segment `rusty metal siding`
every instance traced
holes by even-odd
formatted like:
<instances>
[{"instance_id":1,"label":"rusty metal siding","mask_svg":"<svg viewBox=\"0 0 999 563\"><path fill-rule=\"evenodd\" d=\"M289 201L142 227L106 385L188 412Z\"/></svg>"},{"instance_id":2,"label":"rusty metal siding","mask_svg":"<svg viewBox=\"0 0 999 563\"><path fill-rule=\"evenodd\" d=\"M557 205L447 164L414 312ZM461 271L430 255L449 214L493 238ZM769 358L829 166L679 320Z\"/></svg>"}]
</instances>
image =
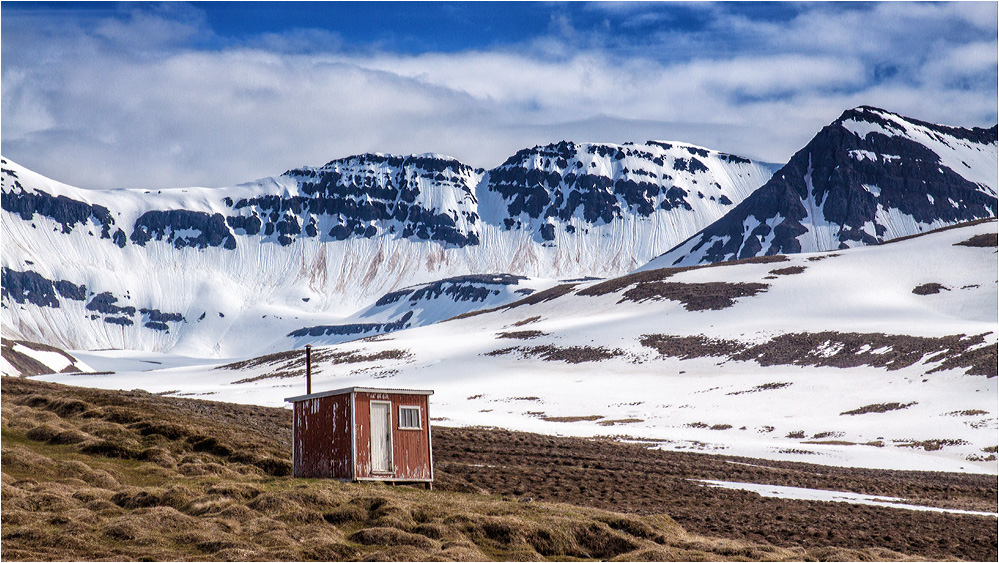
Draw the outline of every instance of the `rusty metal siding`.
<instances>
[{"instance_id":1,"label":"rusty metal siding","mask_svg":"<svg viewBox=\"0 0 999 563\"><path fill-rule=\"evenodd\" d=\"M385 393L355 392L355 405L354 422L356 426L356 478L363 479L408 480L431 481L432 477L428 395ZM373 475L371 471L371 458L370 412L369 405L371 400L391 402L393 471L390 475L383 474ZM399 406L411 406L420 407L421 426L419 430L399 429Z\"/></svg>"},{"instance_id":2,"label":"rusty metal siding","mask_svg":"<svg viewBox=\"0 0 999 563\"><path fill-rule=\"evenodd\" d=\"M349 394L345 394L308 399L294 403L294 418L293 473L295 477L328 478L337 478L352 479L351 452L350 407Z\"/></svg>"}]
</instances>

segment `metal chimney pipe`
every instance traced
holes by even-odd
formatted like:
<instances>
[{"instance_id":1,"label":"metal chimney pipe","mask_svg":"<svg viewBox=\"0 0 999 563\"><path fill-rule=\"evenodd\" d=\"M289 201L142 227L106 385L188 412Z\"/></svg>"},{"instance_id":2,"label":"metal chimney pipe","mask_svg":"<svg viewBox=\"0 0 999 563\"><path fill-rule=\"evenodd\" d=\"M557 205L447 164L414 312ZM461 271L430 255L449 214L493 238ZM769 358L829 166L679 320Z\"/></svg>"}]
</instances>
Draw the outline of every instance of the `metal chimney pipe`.
<instances>
[{"instance_id":1,"label":"metal chimney pipe","mask_svg":"<svg viewBox=\"0 0 999 563\"><path fill-rule=\"evenodd\" d=\"M307 378L307 394L311 396L311 345L305 345L306 355L306 366L307 370L306 374Z\"/></svg>"}]
</instances>

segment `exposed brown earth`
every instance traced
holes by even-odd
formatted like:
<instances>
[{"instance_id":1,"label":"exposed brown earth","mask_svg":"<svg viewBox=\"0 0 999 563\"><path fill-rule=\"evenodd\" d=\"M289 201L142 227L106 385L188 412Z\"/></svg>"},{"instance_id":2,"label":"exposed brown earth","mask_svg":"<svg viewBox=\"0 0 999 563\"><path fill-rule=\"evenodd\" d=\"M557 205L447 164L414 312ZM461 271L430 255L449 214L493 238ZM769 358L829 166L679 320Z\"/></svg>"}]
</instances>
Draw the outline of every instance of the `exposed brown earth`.
<instances>
[{"instance_id":1,"label":"exposed brown earth","mask_svg":"<svg viewBox=\"0 0 999 563\"><path fill-rule=\"evenodd\" d=\"M750 344L724 339L712 339L702 335L682 336L654 334L641 336L640 344L657 350L660 355L685 359L708 356L725 357L738 361L753 361L763 366L786 365L847 367L870 366L895 370L905 368L923 360L927 363L942 362L927 373L956 368L966 368L965 374L996 377L999 348L996 344L984 345L984 335L953 335L941 337L920 337L905 335L888 335L881 333L846 333L828 331L817 333L790 333L779 335L762 344Z\"/></svg>"},{"instance_id":2,"label":"exposed brown earth","mask_svg":"<svg viewBox=\"0 0 999 563\"><path fill-rule=\"evenodd\" d=\"M638 272L615 278L606 281L583 289L577 292L578 295L589 296L599 296L617 292L627 287L659 282L680 273L708 268L735 266L745 264L765 264L788 261L789 257L782 255L749 258L696 266L657 269Z\"/></svg>"},{"instance_id":3,"label":"exposed brown earth","mask_svg":"<svg viewBox=\"0 0 999 563\"><path fill-rule=\"evenodd\" d=\"M918 503L996 512L995 476L848 469L652 450L636 444L542 436L498 430L433 428L437 491L288 478L291 416L288 410L165 397L139 391L121 392L76 388L7 377L2 381L3 455L2 555L5 560L318 560L484 560L488 559L757 560L892 560L914 557L992 561L996 559L996 519L830 503L766 499L752 493L705 487L692 478L766 483L896 496Z\"/></svg>"},{"instance_id":4,"label":"exposed brown earth","mask_svg":"<svg viewBox=\"0 0 999 563\"><path fill-rule=\"evenodd\" d=\"M943 285L938 283L926 283L913 288L912 293L918 295L927 295L936 294L942 291L949 291L950 289Z\"/></svg>"},{"instance_id":5,"label":"exposed brown earth","mask_svg":"<svg viewBox=\"0 0 999 563\"><path fill-rule=\"evenodd\" d=\"M995 247L999 246L999 234L995 233L988 233L986 234L981 234L975 235L967 240L955 244L955 246L982 247Z\"/></svg>"},{"instance_id":6,"label":"exposed brown earth","mask_svg":"<svg viewBox=\"0 0 999 563\"><path fill-rule=\"evenodd\" d=\"M537 338L542 336L546 336L549 334L539 330L523 330L521 331L515 331L501 332L497 333L497 338L510 339L519 339L524 340Z\"/></svg>"},{"instance_id":7,"label":"exposed brown earth","mask_svg":"<svg viewBox=\"0 0 999 563\"><path fill-rule=\"evenodd\" d=\"M917 403L913 402L902 404L895 402L890 403L881 403L868 405L840 413L842 415L858 415L872 413L883 413L898 410L903 410Z\"/></svg>"},{"instance_id":8,"label":"exposed brown earth","mask_svg":"<svg viewBox=\"0 0 999 563\"><path fill-rule=\"evenodd\" d=\"M77 360L63 350L44 344L16 340L4 339L1 346L3 359L7 361L20 375L26 376L52 373L51 369L32 357L14 349L15 345L19 344L27 348L43 352L57 353L65 357L69 364L62 372L67 373L77 372L81 369L75 364Z\"/></svg>"},{"instance_id":9,"label":"exposed brown earth","mask_svg":"<svg viewBox=\"0 0 999 563\"><path fill-rule=\"evenodd\" d=\"M640 302L652 299L657 300L666 299L681 302L687 311L720 310L732 306L737 298L752 296L765 291L770 287L766 284L758 283L738 283L718 282L696 283L661 282L650 282L639 284L623 293L621 302L628 301Z\"/></svg>"},{"instance_id":10,"label":"exposed brown earth","mask_svg":"<svg viewBox=\"0 0 999 563\"><path fill-rule=\"evenodd\" d=\"M575 346L561 347L550 345L528 347L524 346L520 347L510 347L499 349L486 353L487 356L497 356L516 353L525 358L538 358L544 361L560 361L573 364L602 361L625 354L621 349L610 349L603 347Z\"/></svg>"},{"instance_id":11,"label":"exposed brown earth","mask_svg":"<svg viewBox=\"0 0 999 563\"><path fill-rule=\"evenodd\" d=\"M301 350L293 350L271 354L220 366L215 369L221 369L237 371L251 368L268 367L269 371L259 375L245 378L231 382L235 384L243 384L266 379L280 378L301 377L305 375L305 353ZM357 351L340 352L329 350L316 350L313 354L313 361L317 363L331 364L336 365L369 362L384 360L407 360L412 356L404 350L389 349L367 354Z\"/></svg>"},{"instance_id":12,"label":"exposed brown earth","mask_svg":"<svg viewBox=\"0 0 999 563\"><path fill-rule=\"evenodd\" d=\"M791 266L789 267L776 269L768 271L771 275L793 275L802 273L807 269L803 266Z\"/></svg>"},{"instance_id":13,"label":"exposed brown earth","mask_svg":"<svg viewBox=\"0 0 999 563\"><path fill-rule=\"evenodd\" d=\"M532 323L537 322L542 318L539 316L533 316L517 322L512 325L518 327L524 326Z\"/></svg>"}]
</instances>

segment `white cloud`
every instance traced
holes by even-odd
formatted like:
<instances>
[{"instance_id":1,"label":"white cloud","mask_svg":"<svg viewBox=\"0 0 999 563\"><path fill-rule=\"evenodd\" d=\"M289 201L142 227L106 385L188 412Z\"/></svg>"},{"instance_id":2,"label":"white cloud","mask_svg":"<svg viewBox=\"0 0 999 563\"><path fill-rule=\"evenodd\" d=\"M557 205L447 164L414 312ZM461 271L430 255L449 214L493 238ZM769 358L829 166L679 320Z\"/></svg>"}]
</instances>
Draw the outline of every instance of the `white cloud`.
<instances>
[{"instance_id":1,"label":"white cloud","mask_svg":"<svg viewBox=\"0 0 999 563\"><path fill-rule=\"evenodd\" d=\"M415 55L337 51L341 38L318 30L305 37L272 33L239 46L209 50L180 46L212 34L201 19L158 13L139 13L123 20L29 26L4 23L2 85L3 155L59 180L88 187L166 187L184 185L227 185L360 152L437 152L452 155L475 166L493 167L520 148L565 139L580 141L681 140L769 161L783 161L844 110L865 103L927 120L958 125L990 125L996 118L996 41L966 30L990 27L978 20L990 10L947 5L918 5L912 12L884 4L865 11L806 10L784 26L720 13L706 32L663 32L661 50L598 48L604 40L596 31L583 40L567 18L553 22L556 33L515 48ZM896 75L885 80L871 80L875 65L894 67ZM712 34L726 36L730 47L708 49ZM940 35L933 27L960 29L966 35ZM654 17L628 6L636 22ZM306 49L312 43L326 46L322 53Z\"/></svg>"}]
</instances>

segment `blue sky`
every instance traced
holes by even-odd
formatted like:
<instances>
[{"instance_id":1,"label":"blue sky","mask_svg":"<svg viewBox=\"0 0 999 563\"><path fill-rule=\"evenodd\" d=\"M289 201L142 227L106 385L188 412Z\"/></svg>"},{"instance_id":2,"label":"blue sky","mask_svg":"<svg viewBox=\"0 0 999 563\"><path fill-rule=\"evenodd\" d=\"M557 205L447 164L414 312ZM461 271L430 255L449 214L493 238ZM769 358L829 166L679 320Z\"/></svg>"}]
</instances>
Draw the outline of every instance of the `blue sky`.
<instances>
[{"instance_id":1,"label":"blue sky","mask_svg":"<svg viewBox=\"0 0 999 563\"><path fill-rule=\"evenodd\" d=\"M361 152L444 153L478 167L493 167L520 148L561 140L617 142L657 139L684 141L764 160L782 162L845 109L866 103L925 120L963 126L990 126L997 121L997 3L539 3L319 3L22 3L2 2L2 59L2 151L4 156L58 180L85 187L165 187L232 184Z\"/></svg>"}]
</instances>

